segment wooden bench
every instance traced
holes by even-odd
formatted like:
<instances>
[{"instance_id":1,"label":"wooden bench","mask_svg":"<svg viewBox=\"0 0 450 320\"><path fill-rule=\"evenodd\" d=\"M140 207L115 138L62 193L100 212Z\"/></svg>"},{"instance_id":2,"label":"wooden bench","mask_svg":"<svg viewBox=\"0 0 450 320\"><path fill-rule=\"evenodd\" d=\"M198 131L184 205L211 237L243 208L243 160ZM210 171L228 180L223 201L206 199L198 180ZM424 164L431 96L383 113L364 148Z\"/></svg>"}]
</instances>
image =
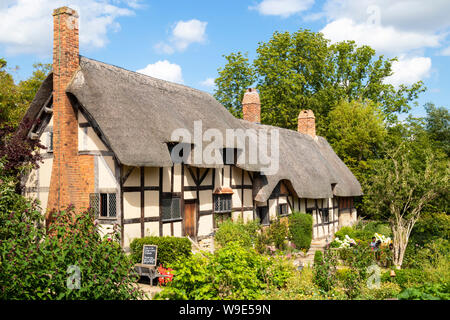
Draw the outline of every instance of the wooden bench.
<instances>
[{"instance_id":1,"label":"wooden bench","mask_svg":"<svg viewBox=\"0 0 450 320\"><path fill-rule=\"evenodd\" d=\"M151 266L143 264L135 264L135 269L137 273L141 276L148 277L150 281L150 285L154 286L153 285L153 280L160 277L166 278L164 277L170 277L170 275L163 275L158 272L156 268L156 266Z\"/></svg>"}]
</instances>

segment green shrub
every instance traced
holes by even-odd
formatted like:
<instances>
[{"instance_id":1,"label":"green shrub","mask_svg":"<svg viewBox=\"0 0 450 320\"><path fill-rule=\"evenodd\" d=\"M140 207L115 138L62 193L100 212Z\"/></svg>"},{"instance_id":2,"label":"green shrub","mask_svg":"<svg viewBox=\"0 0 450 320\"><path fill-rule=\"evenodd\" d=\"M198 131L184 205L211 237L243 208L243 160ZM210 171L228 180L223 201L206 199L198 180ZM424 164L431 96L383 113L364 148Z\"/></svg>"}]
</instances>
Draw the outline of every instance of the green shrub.
<instances>
[{"instance_id":1,"label":"green shrub","mask_svg":"<svg viewBox=\"0 0 450 320\"><path fill-rule=\"evenodd\" d=\"M400 269L395 271L395 277L390 277L390 271L386 272L382 274L381 279L384 282L392 282L396 283L403 289L417 285L424 284L424 271L417 269Z\"/></svg>"},{"instance_id":2,"label":"green shrub","mask_svg":"<svg viewBox=\"0 0 450 320\"><path fill-rule=\"evenodd\" d=\"M313 221L311 215L302 213L295 212L289 216L289 233L290 239L295 245L297 249L302 249L308 251L310 247L312 239L312 229Z\"/></svg>"},{"instance_id":3,"label":"green shrub","mask_svg":"<svg viewBox=\"0 0 450 320\"><path fill-rule=\"evenodd\" d=\"M357 299L368 300L383 300L391 298L396 298L399 293L401 292L401 288L396 283L386 282L381 282L379 288L370 289L365 285L361 285L361 291L360 295Z\"/></svg>"},{"instance_id":4,"label":"green shrub","mask_svg":"<svg viewBox=\"0 0 450 320\"><path fill-rule=\"evenodd\" d=\"M322 290L326 292L330 291L335 285L337 281L335 274L337 262L336 258L334 254L331 250L327 250L323 255L322 263L314 263L313 267L314 269L314 283Z\"/></svg>"},{"instance_id":5,"label":"green shrub","mask_svg":"<svg viewBox=\"0 0 450 320\"><path fill-rule=\"evenodd\" d=\"M445 213L424 213L416 223L411 233L410 239L411 243L416 244L422 246L434 240L441 238L441 239L450 240L450 216Z\"/></svg>"},{"instance_id":6,"label":"green shrub","mask_svg":"<svg viewBox=\"0 0 450 320\"><path fill-rule=\"evenodd\" d=\"M267 289L282 288L295 270L287 261L282 261L278 258L269 258L258 253L253 249L241 246L239 242L232 241L225 246L218 249L214 253L202 256L198 254L190 257L183 261L177 261L170 266L174 269L174 279L163 291L156 295L154 299L190 299L194 300L231 299L259 299Z\"/></svg>"},{"instance_id":7,"label":"green shrub","mask_svg":"<svg viewBox=\"0 0 450 320\"><path fill-rule=\"evenodd\" d=\"M350 238L353 238L353 234L354 232L353 228L348 226L344 226L335 233L335 237L339 237L339 239L343 240L347 234Z\"/></svg>"},{"instance_id":8,"label":"green shrub","mask_svg":"<svg viewBox=\"0 0 450 320\"><path fill-rule=\"evenodd\" d=\"M314 264L319 264L323 263L323 252L319 250L317 251L315 251L314 258Z\"/></svg>"},{"instance_id":9,"label":"green shrub","mask_svg":"<svg viewBox=\"0 0 450 320\"><path fill-rule=\"evenodd\" d=\"M268 236L271 241L275 246L277 249L284 250L286 247L286 240L288 233L288 228L286 224L279 219L276 220L271 222L271 223L267 231L268 232Z\"/></svg>"},{"instance_id":10,"label":"green shrub","mask_svg":"<svg viewBox=\"0 0 450 320\"><path fill-rule=\"evenodd\" d=\"M178 259L183 259L187 258L192 254L192 250L191 243L187 238L173 237L167 236L163 237L154 236L139 238L134 239L130 244L131 256L133 263L141 263L142 259L142 253L143 245L158 245L157 258L157 265L161 265L166 266L174 262Z\"/></svg>"},{"instance_id":11,"label":"green shrub","mask_svg":"<svg viewBox=\"0 0 450 320\"><path fill-rule=\"evenodd\" d=\"M443 284L431 283L425 283L425 284L418 286L407 288L403 291L397 296L399 300L450 300L450 283Z\"/></svg>"},{"instance_id":12,"label":"green shrub","mask_svg":"<svg viewBox=\"0 0 450 320\"><path fill-rule=\"evenodd\" d=\"M259 225L258 221L252 221L245 223L240 219L234 222L229 219L219 225L219 227L215 234L214 238L216 243L218 247L223 247L227 245L230 241L240 241L242 245L249 248L253 246L256 241L258 235Z\"/></svg>"},{"instance_id":13,"label":"green shrub","mask_svg":"<svg viewBox=\"0 0 450 320\"><path fill-rule=\"evenodd\" d=\"M38 230L30 219L35 214L30 212L24 214L16 213L11 213L11 219L5 222L6 228L11 221L20 220L21 232L18 227L14 232L20 232L21 237L17 238L2 239L0 243L1 260L0 285L0 299L54 299L58 300L111 299L135 299L143 297L143 293L135 287L138 277L134 271L132 262L119 245L119 234L116 229L107 237L102 239L99 234L98 226L93 223L94 219L93 212L87 212L75 213L71 207L66 211L54 212L52 223L47 234ZM72 284L76 289L72 289Z\"/></svg>"}]
</instances>

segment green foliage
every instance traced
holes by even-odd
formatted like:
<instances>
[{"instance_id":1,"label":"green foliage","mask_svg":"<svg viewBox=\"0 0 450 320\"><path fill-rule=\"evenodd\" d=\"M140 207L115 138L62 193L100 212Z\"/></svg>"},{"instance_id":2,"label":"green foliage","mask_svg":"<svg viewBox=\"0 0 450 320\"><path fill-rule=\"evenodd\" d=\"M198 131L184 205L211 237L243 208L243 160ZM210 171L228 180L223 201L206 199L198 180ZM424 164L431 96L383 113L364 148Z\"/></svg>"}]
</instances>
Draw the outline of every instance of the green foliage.
<instances>
[{"instance_id":1,"label":"green foliage","mask_svg":"<svg viewBox=\"0 0 450 320\"><path fill-rule=\"evenodd\" d=\"M439 238L443 239L450 240L450 217L448 214L439 212L424 212L424 213L417 222L412 230L411 235L411 242L418 245L422 246L431 241Z\"/></svg>"},{"instance_id":2,"label":"green foliage","mask_svg":"<svg viewBox=\"0 0 450 320\"><path fill-rule=\"evenodd\" d=\"M297 212L293 212L289 217L289 235L290 239L295 245L297 249L302 249L306 251L309 250L311 244L312 238L312 227L313 223L311 215Z\"/></svg>"},{"instance_id":3,"label":"green foliage","mask_svg":"<svg viewBox=\"0 0 450 320\"><path fill-rule=\"evenodd\" d=\"M6 69L7 63L5 59L0 59L0 125L7 124L16 127L24 115L26 110L33 99L41 84L51 69L51 65L38 63L33 65L34 69L32 76L28 79L20 82L19 84L15 84L13 77Z\"/></svg>"},{"instance_id":4,"label":"green foliage","mask_svg":"<svg viewBox=\"0 0 450 320\"><path fill-rule=\"evenodd\" d=\"M279 288L284 286L294 270L292 265L277 258L270 258L257 253L254 249L243 247L239 241L233 241L218 249L213 254L195 255L184 260L175 262L170 266L176 271L173 280L155 299L191 299L195 300L212 299L257 299L269 288Z\"/></svg>"},{"instance_id":5,"label":"green foliage","mask_svg":"<svg viewBox=\"0 0 450 320\"><path fill-rule=\"evenodd\" d=\"M314 282L322 291L328 292L334 287L337 281L335 274L336 270L337 260L335 255L332 250L326 250L321 263L314 263L313 268L314 266Z\"/></svg>"},{"instance_id":6,"label":"green foliage","mask_svg":"<svg viewBox=\"0 0 450 320\"><path fill-rule=\"evenodd\" d=\"M242 246L248 247L252 247L256 241L257 237L257 232L259 229L259 221L250 221L246 223L243 222L241 218L235 221L228 219L219 225L219 227L214 236L215 242L219 247L223 247L231 241L240 241Z\"/></svg>"},{"instance_id":7,"label":"green foliage","mask_svg":"<svg viewBox=\"0 0 450 320\"><path fill-rule=\"evenodd\" d=\"M383 300L387 299L396 298L399 293L401 292L401 288L395 283L387 282L383 282L385 283L380 283L380 287L378 288L369 289L367 286L362 285L360 293L357 299L368 300Z\"/></svg>"},{"instance_id":8,"label":"green foliage","mask_svg":"<svg viewBox=\"0 0 450 320\"><path fill-rule=\"evenodd\" d=\"M260 93L262 106L262 123L293 129L297 129L297 119L300 109L312 109L316 116L318 134L327 133L327 115L342 100L370 100L380 105L382 110L391 119L395 118L394 112L408 111L410 102L417 99L419 93L424 91L423 83L419 82L409 87L402 85L397 89L383 81L392 73L392 62L397 59L386 59L382 56L377 57L375 51L367 46L357 47L354 41L346 41L334 44L324 38L323 34L301 29L296 32L275 32L267 42L260 42L256 52L256 57L252 64L240 52L226 56L227 62L224 68L219 69L219 76L216 80L216 98L234 114L236 107L240 105L244 88L255 82Z\"/></svg>"},{"instance_id":9,"label":"green foliage","mask_svg":"<svg viewBox=\"0 0 450 320\"><path fill-rule=\"evenodd\" d=\"M383 273L381 277L381 281L386 282L393 282L399 285L403 289L413 286L420 285L424 283L424 272L419 269L399 269L395 271L395 277L390 277L390 271Z\"/></svg>"},{"instance_id":10,"label":"green foliage","mask_svg":"<svg viewBox=\"0 0 450 320\"><path fill-rule=\"evenodd\" d=\"M444 284L428 283L422 284L424 285L408 288L403 291L397 296L399 300L450 300L450 283Z\"/></svg>"},{"instance_id":11,"label":"green foliage","mask_svg":"<svg viewBox=\"0 0 450 320\"><path fill-rule=\"evenodd\" d=\"M288 235L288 228L286 224L279 219L276 220L271 222L271 223L267 231L267 234L270 240L275 246L277 249L284 250L286 247L286 239Z\"/></svg>"},{"instance_id":12,"label":"green foliage","mask_svg":"<svg viewBox=\"0 0 450 320\"><path fill-rule=\"evenodd\" d=\"M424 106L427 113L426 122L426 129L434 143L438 147L444 150L448 157L450 154L450 114L448 109L444 107L437 107L432 103L428 103Z\"/></svg>"},{"instance_id":13,"label":"green foliage","mask_svg":"<svg viewBox=\"0 0 450 320\"><path fill-rule=\"evenodd\" d=\"M319 250L317 250L316 252L315 250L314 258L314 262L315 266L316 264L318 265L323 263L323 252Z\"/></svg>"},{"instance_id":14,"label":"green foliage","mask_svg":"<svg viewBox=\"0 0 450 320\"><path fill-rule=\"evenodd\" d=\"M131 258L134 263L142 263L142 253L143 245L158 245L157 260L157 265L161 265L166 266L173 263L178 259L184 259L188 257L192 254L192 250L191 243L187 238L173 237L167 236L162 237L154 236L139 238L134 239L130 244Z\"/></svg>"},{"instance_id":15,"label":"green foliage","mask_svg":"<svg viewBox=\"0 0 450 320\"><path fill-rule=\"evenodd\" d=\"M0 288L0 299L131 299L142 298L144 294L135 287L137 276L133 269L133 264L119 245L119 233L115 230L102 239L99 234L98 226L93 222L93 212L74 213L73 208L53 213L54 221L49 227L48 235L40 225L42 218L38 209L34 203L29 203L28 208L23 211L13 211L3 206L0 212L2 217L0 249L1 259ZM71 289L70 285L78 285L76 278L76 269L80 271L79 289Z\"/></svg>"},{"instance_id":16,"label":"green foliage","mask_svg":"<svg viewBox=\"0 0 450 320\"><path fill-rule=\"evenodd\" d=\"M236 53L232 53L229 55L223 57L227 60L227 64L225 68L218 68L219 77L215 81L217 88L213 96L237 118L242 118L242 102L243 96L247 88L251 87L256 80L255 73L248 60L247 53L243 54L240 52Z\"/></svg>"},{"instance_id":17,"label":"green foliage","mask_svg":"<svg viewBox=\"0 0 450 320\"><path fill-rule=\"evenodd\" d=\"M378 152L387 133L384 122L384 116L380 108L374 103L368 100L364 101L359 100L351 101L342 100L329 112L329 124L327 136L329 142L337 154L350 168L357 178L361 181L364 179L366 171L369 169L369 159L373 159Z\"/></svg>"},{"instance_id":18,"label":"green foliage","mask_svg":"<svg viewBox=\"0 0 450 320\"><path fill-rule=\"evenodd\" d=\"M313 280L314 276L314 270L308 267L304 267L301 272L297 271L293 272L287 281L284 288L278 288L271 290L266 291L262 299L275 300L319 300L325 298L319 289L315 284Z\"/></svg>"}]
</instances>

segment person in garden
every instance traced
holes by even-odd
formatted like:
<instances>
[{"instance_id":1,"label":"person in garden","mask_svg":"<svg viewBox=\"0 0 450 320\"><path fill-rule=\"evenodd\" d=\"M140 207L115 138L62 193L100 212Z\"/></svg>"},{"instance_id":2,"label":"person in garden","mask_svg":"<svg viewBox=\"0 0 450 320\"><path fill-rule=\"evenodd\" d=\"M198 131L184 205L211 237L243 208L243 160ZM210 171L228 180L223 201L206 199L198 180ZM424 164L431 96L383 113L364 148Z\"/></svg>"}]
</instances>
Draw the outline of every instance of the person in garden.
<instances>
[{"instance_id":1,"label":"person in garden","mask_svg":"<svg viewBox=\"0 0 450 320\"><path fill-rule=\"evenodd\" d=\"M375 257L378 262L380 260L381 240L377 240L379 241L376 241L374 249L375 253Z\"/></svg>"},{"instance_id":2,"label":"person in garden","mask_svg":"<svg viewBox=\"0 0 450 320\"><path fill-rule=\"evenodd\" d=\"M376 243L376 237L372 237L372 242L368 245L370 246L372 251L375 251Z\"/></svg>"}]
</instances>

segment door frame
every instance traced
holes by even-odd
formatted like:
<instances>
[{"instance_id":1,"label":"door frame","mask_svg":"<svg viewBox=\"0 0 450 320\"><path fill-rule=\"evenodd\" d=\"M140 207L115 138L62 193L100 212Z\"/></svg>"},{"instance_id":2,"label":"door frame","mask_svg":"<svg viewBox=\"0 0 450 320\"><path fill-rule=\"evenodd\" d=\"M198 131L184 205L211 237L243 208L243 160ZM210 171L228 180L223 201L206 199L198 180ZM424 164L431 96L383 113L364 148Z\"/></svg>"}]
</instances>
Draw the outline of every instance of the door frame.
<instances>
[{"instance_id":1,"label":"door frame","mask_svg":"<svg viewBox=\"0 0 450 320\"><path fill-rule=\"evenodd\" d=\"M191 235L192 240L196 241L197 237L198 230L197 229L197 218L198 220L197 213L197 209L198 203L197 199L184 199L183 214L183 236L187 236L186 233L186 204L193 204L195 205L194 210L194 222L193 220L194 226L194 231L195 235L193 236Z\"/></svg>"}]
</instances>

